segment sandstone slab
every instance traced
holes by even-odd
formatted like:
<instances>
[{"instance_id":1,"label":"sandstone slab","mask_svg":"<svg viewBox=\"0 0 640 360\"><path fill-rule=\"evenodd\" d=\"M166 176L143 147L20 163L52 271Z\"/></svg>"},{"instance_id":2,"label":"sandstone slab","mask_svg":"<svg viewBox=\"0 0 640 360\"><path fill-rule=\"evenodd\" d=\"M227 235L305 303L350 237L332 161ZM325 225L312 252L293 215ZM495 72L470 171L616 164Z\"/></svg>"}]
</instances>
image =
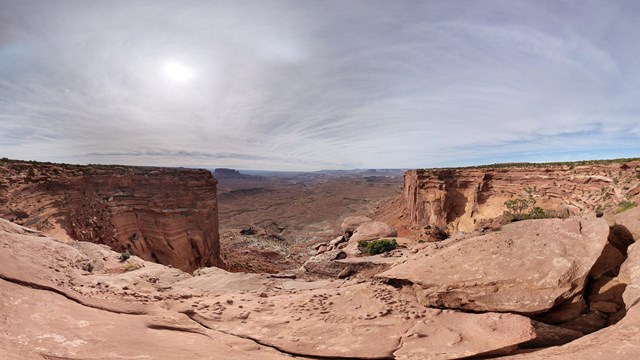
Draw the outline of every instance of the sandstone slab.
<instances>
[{"instance_id":1,"label":"sandstone slab","mask_svg":"<svg viewBox=\"0 0 640 360\"><path fill-rule=\"evenodd\" d=\"M372 219L366 216L362 216L361 215L357 216L350 216L344 219L341 225L341 228L343 232L352 232L356 230L359 226L365 223L372 221Z\"/></svg>"},{"instance_id":2,"label":"sandstone slab","mask_svg":"<svg viewBox=\"0 0 640 360\"><path fill-rule=\"evenodd\" d=\"M419 252L406 262L379 275L382 279L394 279L414 284L418 297L423 304L430 306L478 311L506 311L533 315L548 311L556 305L582 292L590 270L600 256L607 241L609 228L605 220L592 218L575 218L566 220L550 219L517 222L503 227L502 231L464 240L432 253Z\"/></svg>"},{"instance_id":3,"label":"sandstone slab","mask_svg":"<svg viewBox=\"0 0 640 360\"><path fill-rule=\"evenodd\" d=\"M379 358L414 359L451 359L499 351L510 352L520 343L528 341L536 337L531 321L525 317L512 314L469 314L446 310L428 309L419 305L411 293L380 284L353 281L333 289L321 289L274 296L264 299L233 295L222 296L218 299L224 305L224 310L197 309L188 316L207 327L251 339L292 354L316 357L374 359Z\"/></svg>"},{"instance_id":4,"label":"sandstone slab","mask_svg":"<svg viewBox=\"0 0 640 360\"><path fill-rule=\"evenodd\" d=\"M3 317L0 339L0 358L8 360L43 359L211 359L213 354L231 359L259 359L282 360L291 358L270 348L258 345L251 341L203 328L182 314L167 314L155 316L121 314L88 307L49 291L30 288L0 280L0 301Z\"/></svg>"},{"instance_id":5,"label":"sandstone slab","mask_svg":"<svg viewBox=\"0 0 640 360\"><path fill-rule=\"evenodd\" d=\"M388 237L394 237L398 235L395 229L389 225L385 223L377 221L371 221L358 226L358 227L350 239L350 242L355 243L359 241L368 240L373 240Z\"/></svg>"}]
</instances>

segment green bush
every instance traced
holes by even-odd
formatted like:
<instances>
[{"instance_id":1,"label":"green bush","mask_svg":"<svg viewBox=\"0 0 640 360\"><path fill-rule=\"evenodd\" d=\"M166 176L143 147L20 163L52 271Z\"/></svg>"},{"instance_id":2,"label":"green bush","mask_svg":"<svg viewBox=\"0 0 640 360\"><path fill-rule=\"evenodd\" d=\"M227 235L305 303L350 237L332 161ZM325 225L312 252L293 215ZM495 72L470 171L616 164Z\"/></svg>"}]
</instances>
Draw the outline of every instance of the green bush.
<instances>
[{"instance_id":1,"label":"green bush","mask_svg":"<svg viewBox=\"0 0 640 360\"><path fill-rule=\"evenodd\" d=\"M82 269L85 271L90 273L93 272L94 268L94 266L91 262L87 262L82 265Z\"/></svg>"},{"instance_id":2,"label":"green bush","mask_svg":"<svg viewBox=\"0 0 640 360\"><path fill-rule=\"evenodd\" d=\"M363 252L369 255L375 255L387 252L396 249L398 246L396 239L378 239L380 240L367 241L363 240L358 242L358 248Z\"/></svg>"},{"instance_id":3,"label":"green bush","mask_svg":"<svg viewBox=\"0 0 640 360\"><path fill-rule=\"evenodd\" d=\"M615 212L617 213L621 213L635 207L636 205L635 203L630 201L624 200L625 201L621 201L618 205L618 207Z\"/></svg>"},{"instance_id":4,"label":"green bush","mask_svg":"<svg viewBox=\"0 0 640 360\"><path fill-rule=\"evenodd\" d=\"M130 257L131 255L128 250L120 254L119 259L122 263L123 262L127 261Z\"/></svg>"},{"instance_id":5,"label":"green bush","mask_svg":"<svg viewBox=\"0 0 640 360\"><path fill-rule=\"evenodd\" d=\"M549 217L541 207L535 207L528 213L529 219L541 219Z\"/></svg>"},{"instance_id":6,"label":"green bush","mask_svg":"<svg viewBox=\"0 0 640 360\"><path fill-rule=\"evenodd\" d=\"M563 217L557 212L552 211L548 212L540 207L535 206L536 201L532 193L534 189L526 189L527 196L521 195L504 203L507 210L504 211L503 215L505 223L533 219L541 219L559 217Z\"/></svg>"}]
</instances>

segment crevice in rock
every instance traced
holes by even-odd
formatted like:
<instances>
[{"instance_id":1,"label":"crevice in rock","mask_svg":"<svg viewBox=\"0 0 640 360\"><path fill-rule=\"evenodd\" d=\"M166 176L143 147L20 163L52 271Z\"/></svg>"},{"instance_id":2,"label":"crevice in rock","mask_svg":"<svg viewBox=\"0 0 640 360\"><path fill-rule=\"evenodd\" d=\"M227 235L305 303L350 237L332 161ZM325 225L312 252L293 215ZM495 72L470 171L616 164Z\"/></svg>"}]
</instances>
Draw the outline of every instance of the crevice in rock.
<instances>
[{"instance_id":1,"label":"crevice in rock","mask_svg":"<svg viewBox=\"0 0 640 360\"><path fill-rule=\"evenodd\" d=\"M149 324L148 323L147 328L155 330L162 330L180 332L196 334L201 335L213 340L209 335L201 331L200 331L193 329L184 328L176 326L157 324Z\"/></svg>"},{"instance_id":2,"label":"crevice in rock","mask_svg":"<svg viewBox=\"0 0 640 360\"><path fill-rule=\"evenodd\" d=\"M90 360L87 358L81 358L73 357L59 356L44 354L39 354L46 360Z\"/></svg>"},{"instance_id":3,"label":"crevice in rock","mask_svg":"<svg viewBox=\"0 0 640 360\"><path fill-rule=\"evenodd\" d=\"M66 292L51 286L31 282L0 275L0 279L8 282L38 290L47 291L60 295L80 305L99 310L106 311L111 313L133 315L147 315L146 311L130 309L115 309L108 306L104 306L90 303L83 299L74 296Z\"/></svg>"},{"instance_id":4,"label":"crevice in rock","mask_svg":"<svg viewBox=\"0 0 640 360\"><path fill-rule=\"evenodd\" d=\"M242 335L219 329L210 327L198 319L198 315L192 310L181 312L193 321L204 328L222 333L244 339L252 341L261 346L264 346L275 350L284 354L296 357L301 357L306 359L321 360L330 360L334 359L347 360L395 360L395 356L385 357L369 358L347 357L332 356L328 357L311 355L302 353L288 351L280 347L246 335Z\"/></svg>"},{"instance_id":5,"label":"crevice in rock","mask_svg":"<svg viewBox=\"0 0 640 360\"><path fill-rule=\"evenodd\" d=\"M626 314L626 310L622 295L626 287L625 283L619 282L617 277L621 267L627 259L627 248L634 243L633 236L627 228L621 225L615 225L610 227L607 243L602 253L593 266L586 280L582 293L575 296L555 306L550 311L530 318L540 321L544 325L554 326L558 329L577 331L584 336L612 325L621 320ZM551 346L561 345L561 343L540 347L530 348L535 351ZM571 340L563 343L569 343Z\"/></svg>"}]
</instances>

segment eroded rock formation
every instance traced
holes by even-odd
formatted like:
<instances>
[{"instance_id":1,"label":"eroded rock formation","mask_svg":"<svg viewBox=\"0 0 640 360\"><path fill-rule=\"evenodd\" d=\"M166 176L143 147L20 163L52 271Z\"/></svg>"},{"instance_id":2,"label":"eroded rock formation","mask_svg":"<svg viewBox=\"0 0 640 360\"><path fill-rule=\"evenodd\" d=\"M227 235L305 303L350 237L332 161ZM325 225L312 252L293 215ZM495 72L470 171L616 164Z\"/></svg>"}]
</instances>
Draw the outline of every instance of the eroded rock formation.
<instances>
[{"instance_id":1,"label":"eroded rock formation","mask_svg":"<svg viewBox=\"0 0 640 360\"><path fill-rule=\"evenodd\" d=\"M417 253L407 261L380 275L383 278L399 280L413 284L421 303L427 306L478 311L516 312L530 315L542 313L583 292L589 272L603 252L609 231L606 220L594 218L590 219L548 219L519 222L507 225L501 231L466 239L434 252L429 250Z\"/></svg>"},{"instance_id":2,"label":"eroded rock formation","mask_svg":"<svg viewBox=\"0 0 640 360\"><path fill-rule=\"evenodd\" d=\"M528 190L536 200L536 205L547 211L552 211L568 215L599 210L613 212L621 201L637 199L640 193L640 161L633 162L585 165L556 165L542 166L538 165L503 167L411 170L405 173L403 197L407 212L407 222L419 234L420 230L428 226L439 226L452 232L461 231L468 232L492 226L505 210L505 201L512 199Z\"/></svg>"},{"instance_id":3,"label":"eroded rock formation","mask_svg":"<svg viewBox=\"0 0 640 360\"><path fill-rule=\"evenodd\" d=\"M0 215L4 218L41 230L50 235L62 239L80 240L109 245L116 251L128 251L147 260L173 266L186 271L192 271L200 267L220 265L216 189L216 181L209 171L182 169L110 166L79 166L14 162L1 162L0 168L3 178L0 184Z\"/></svg>"},{"instance_id":4,"label":"eroded rock formation","mask_svg":"<svg viewBox=\"0 0 640 360\"><path fill-rule=\"evenodd\" d=\"M605 353L617 358L637 358L640 354L638 318L638 253L635 240L640 209L634 209L611 219L579 218L526 221L506 226L501 231L482 237L454 237L434 244L399 238L400 250L364 258L339 258L326 261L354 267L361 259L380 266L340 279L307 277L304 271L274 275L231 273L211 267L191 274L133 257L124 261L106 246L83 242L62 242L0 219L0 296L3 331L0 335L0 359L83 358L106 353L123 358L208 359L213 354L236 359L327 358L376 359L449 359L516 355L534 358L566 357L573 358L601 358ZM442 290L446 294L466 294L464 302L448 301L430 303L429 294ZM610 255L604 249L610 244L625 256L602 260ZM125 327L116 333L105 329ZM446 272L456 266L459 272ZM450 263L437 262L445 257Z\"/></svg>"}]
</instances>

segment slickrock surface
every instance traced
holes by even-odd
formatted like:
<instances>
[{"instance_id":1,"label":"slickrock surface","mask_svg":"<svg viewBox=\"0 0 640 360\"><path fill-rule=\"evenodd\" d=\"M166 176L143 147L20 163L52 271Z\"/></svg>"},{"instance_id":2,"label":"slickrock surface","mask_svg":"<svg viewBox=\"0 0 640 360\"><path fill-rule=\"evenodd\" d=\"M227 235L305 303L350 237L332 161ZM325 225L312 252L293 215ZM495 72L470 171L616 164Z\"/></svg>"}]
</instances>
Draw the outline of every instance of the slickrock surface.
<instances>
[{"instance_id":1,"label":"slickrock surface","mask_svg":"<svg viewBox=\"0 0 640 360\"><path fill-rule=\"evenodd\" d=\"M380 255L345 258L338 246L347 242L335 241L336 248L317 255L317 265L327 270L327 278L308 274L305 269L277 274L230 273L216 268L200 269L191 274L133 256L125 261L105 245L83 242L65 242L0 219L0 359L212 359L306 359L329 358L358 359L451 359L496 357L546 359L634 359L640 357L640 290L640 255L637 239L640 209L631 209L607 220L588 217L524 221L504 226L501 231L478 236L454 236L441 242L421 243L411 239L397 238L401 248Z\"/></svg>"},{"instance_id":2,"label":"slickrock surface","mask_svg":"<svg viewBox=\"0 0 640 360\"><path fill-rule=\"evenodd\" d=\"M618 297L620 296L611 296L613 292L621 292L627 309L626 314L620 321L613 325L594 333L559 347L554 347L533 353L516 356L517 359L594 359L640 359L640 342L638 338L640 334L640 287L640 248L638 243L640 231L640 209L635 208L615 216L615 224L626 226L624 228L633 234L634 243L628 247L628 257L622 265L619 277L605 279L603 287L606 291L597 291L601 297Z\"/></svg>"},{"instance_id":3,"label":"slickrock surface","mask_svg":"<svg viewBox=\"0 0 640 360\"><path fill-rule=\"evenodd\" d=\"M82 166L2 161L0 165L0 216L20 224L38 229L54 237L64 240L83 240L107 245L120 252L127 250L147 260L173 266L186 271L192 271L200 267L221 265L217 212L216 181L207 170L199 170L92 165Z\"/></svg>"},{"instance_id":4,"label":"slickrock surface","mask_svg":"<svg viewBox=\"0 0 640 360\"><path fill-rule=\"evenodd\" d=\"M421 236L422 229L429 225L445 228L450 232L461 231L469 232L474 230L495 226L495 220L500 217L505 209L504 202L524 193L525 189L530 189L540 207L548 211L557 211L561 213L579 214L600 209L613 212L621 201L626 200L640 202L640 179L637 175L640 171L640 161L631 161L624 163L618 163L583 165L548 165L540 166L528 165L494 168L432 169L407 171L404 177L403 204L407 211L399 222L410 228L416 236ZM390 223L398 228L397 224Z\"/></svg>"},{"instance_id":5,"label":"slickrock surface","mask_svg":"<svg viewBox=\"0 0 640 360\"><path fill-rule=\"evenodd\" d=\"M195 276L132 256L127 262L118 261L118 254L101 245L82 242L64 243L29 231L0 220L0 300L3 330L0 334L0 359L111 358L188 359L277 359L294 356L344 357L348 358L449 359L488 353L507 353L537 336L530 319L519 315L490 313L474 314L426 308L419 304L410 287L399 288L376 282L357 280L303 280L291 275L230 274L222 270L203 270ZM85 266L93 263L92 272Z\"/></svg>"},{"instance_id":6,"label":"slickrock surface","mask_svg":"<svg viewBox=\"0 0 640 360\"><path fill-rule=\"evenodd\" d=\"M526 314L538 314L549 310L557 304L582 292L590 270L602 253L606 243L609 229L604 219L589 218L563 220L557 219L535 220L515 223L505 226L502 231L467 239L432 253L420 252L404 263L379 275L383 278L413 283L421 303L429 306L478 311L489 311L514 312Z\"/></svg>"}]
</instances>

